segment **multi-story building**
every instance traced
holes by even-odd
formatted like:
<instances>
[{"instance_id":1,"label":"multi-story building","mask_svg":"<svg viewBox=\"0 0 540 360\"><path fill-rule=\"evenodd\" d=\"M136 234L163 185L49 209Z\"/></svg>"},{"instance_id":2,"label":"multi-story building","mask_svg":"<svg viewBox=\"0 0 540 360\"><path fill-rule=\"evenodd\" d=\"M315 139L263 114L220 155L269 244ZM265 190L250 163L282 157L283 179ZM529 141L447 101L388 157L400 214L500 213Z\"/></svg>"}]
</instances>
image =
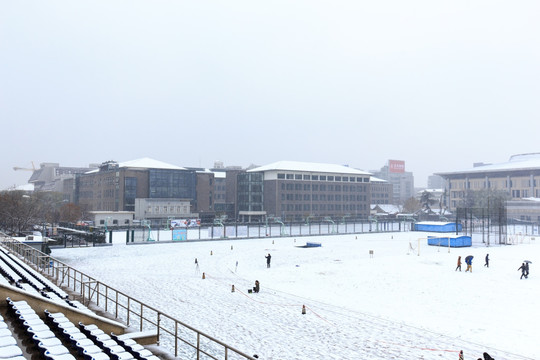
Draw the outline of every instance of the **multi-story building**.
<instances>
[{"instance_id":1,"label":"multi-story building","mask_svg":"<svg viewBox=\"0 0 540 360\"><path fill-rule=\"evenodd\" d=\"M98 169L77 176L75 184L75 194L74 198L84 211L135 211L136 204L135 199L188 199L191 203L191 209L196 208L197 197L196 184L196 172L187 169L148 158L145 158L121 163L111 161L103 163Z\"/></svg>"},{"instance_id":2,"label":"multi-story building","mask_svg":"<svg viewBox=\"0 0 540 360\"><path fill-rule=\"evenodd\" d=\"M382 204L392 204L393 196L393 184L385 180L377 178L372 176L370 180L371 188L371 202L370 200L371 205Z\"/></svg>"},{"instance_id":3,"label":"multi-story building","mask_svg":"<svg viewBox=\"0 0 540 360\"><path fill-rule=\"evenodd\" d=\"M216 217L222 219L229 219L233 220L236 219L236 196L237 170L232 171L221 170L220 171L214 170L214 209Z\"/></svg>"},{"instance_id":4,"label":"multi-story building","mask_svg":"<svg viewBox=\"0 0 540 360\"><path fill-rule=\"evenodd\" d=\"M517 200L531 197L540 198L540 153L530 153L511 156L508 162L493 164L477 163L473 168L459 171L447 172L436 174L441 176L445 179L447 192L449 200L449 205L452 210L465 204L470 192L491 190L505 192L514 205ZM508 216L513 217L509 210ZM534 202L528 202L528 204L534 205ZM530 214L526 216L535 217Z\"/></svg>"},{"instance_id":5,"label":"multi-story building","mask_svg":"<svg viewBox=\"0 0 540 360\"><path fill-rule=\"evenodd\" d=\"M402 204L415 195L414 188L414 178L412 173L405 171L405 162L400 160L389 160L387 165L383 166L379 171L371 171L373 175L387 181L393 185L393 198L391 199L391 203L396 204Z\"/></svg>"},{"instance_id":6,"label":"multi-story building","mask_svg":"<svg viewBox=\"0 0 540 360\"><path fill-rule=\"evenodd\" d=\"M62 166L58 163L41 163L40 168L34 170L28 182L29 183L34 185L34 191L40 191L63 192L63 181L67 179L74 178L76 175L85 173L93 169L97 168L98 165L93 164L88 167L68 167Z\"/></svg>"},{"instance_id":7,"label":"multi-story building","mask_svg":"<svg viewBox=\"0 0 540 360\"><path fill-rule=\"evenodd\" d=\"M340 165L286 161L282 161L263 166L254 168L238 174L238 214L241 220L248 221L261 221L265 216L276 217L289 221L294 220L303 220L313 217L369 217L370 189L370 173Z\"/></svg>"}]
</instances>

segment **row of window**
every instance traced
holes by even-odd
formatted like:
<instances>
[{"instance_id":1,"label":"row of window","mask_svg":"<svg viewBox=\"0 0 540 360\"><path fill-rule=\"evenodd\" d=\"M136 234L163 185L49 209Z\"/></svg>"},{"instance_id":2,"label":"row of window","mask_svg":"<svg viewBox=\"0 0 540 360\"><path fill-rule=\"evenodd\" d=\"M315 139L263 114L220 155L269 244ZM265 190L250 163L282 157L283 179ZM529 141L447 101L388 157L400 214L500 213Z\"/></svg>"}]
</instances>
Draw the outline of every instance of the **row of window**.
<instances>
[{"instance_id":1,"label":"row of window","mask_svg":"<svg viewBox=\"0 0 540 360\"><path fill-rule=\"evenodd\" d=\"M298 191L318 191L325 192L323 191L354 192L367 192L367 185L345 185L323 184L310 184L288 183L281 183L281 190Z\"/></svg>"},{"instance_id":2,"label":"row of window","mask_svg":"<svg viewBox=\"0 0 540 360\"><path fill-rule=\"evenodd\" d=\"M189 213L189 206L186 205L182 206L159 206L149 205L147 208L146 212L149 214L184 214Z\"/></svg>"},{"instance_id":3,"label":"row of window","mask_svg":"<svg viewBox=\"0 0 540 360\"><path fill-rule=\"evenodd\" d=\"M324 175L318 175L298 174L282 173L278 173L277 177L278 179L297 180L320 181L324 181L347 182L365 182L365 183L369 182L369 177L342 176Z\"/></svg>"},{"instance_id":4,"label":"row of window","mask_svg":"<svg viewBox=\"0 0 540 360\"><path fill-rule=\"evenodd\" d=\"M120 222L116 219L113 219L112 222L113 225L118 225L119 223ZM124 222L125 225L129 225L130 224L130 220L129 219L125 219ZM103 219L99 221L100 225L104 225L105 224L105 220Z\"/></svg>"},{"instance_id":5,"label":"row of window","mask_svg":"<svg viewBox=\"0 0 540 360\"><path fill-rule=\"evenodd\" d=\"M322 194L309 194L287 193L281 193L281 201L342 201L352 201L350 202L359 201L367 201L367 195L358 195Z\"/></svg>"},{"instance_id":6,"label":"row of window","mask_svg":"<svg viewBox=\"0 0 540 360\"><path fill-rule=\"evenodd\" d=\"M512 198L525 198L529 197L529 191L528 189L516 190L518 189L514 190L510 190L512 191L510 193ZM451 197L454 198L463 198L467 195L465 191L452 191L451 193ZM540 189L536 189L535 193L535 197L540 197Z\"/></svg>"},{"instance_id":7,"label":"row of window","mask_svg":"<svg viewBox=\"0 0 540 360\"><path fill-rule=\"evenodd\" d=\"M515 186L518 187L537 187L537 181L535 178L531 183L531 179L520 179L515 181L511 179L509 180L487 180L489 181L481 180L459 181L450 182L449 187L452 188L452 183L459 189L472 189L495 188L511 188Z\"/></svg>"},{"instance_id":8,"label":"row of window","mask_svg":"<svg viewBox=\"0 0 540 360\"><path fill-rule=\"evenodd\" d=\"M358 211L367 210L367 204L281 204L281 211L301 211L305 212L318 211Z\"/></svg>"}]
</instances>

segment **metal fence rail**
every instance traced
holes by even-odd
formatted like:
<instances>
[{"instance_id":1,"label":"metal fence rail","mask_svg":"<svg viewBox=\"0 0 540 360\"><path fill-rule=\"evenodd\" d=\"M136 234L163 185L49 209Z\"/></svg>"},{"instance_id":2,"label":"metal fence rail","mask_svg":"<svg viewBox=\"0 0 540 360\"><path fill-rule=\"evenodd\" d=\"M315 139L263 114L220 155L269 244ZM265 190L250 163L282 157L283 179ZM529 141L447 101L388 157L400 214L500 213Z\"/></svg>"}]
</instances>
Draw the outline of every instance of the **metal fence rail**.
<instances>
[{"instance_id":1,"label":"metal fence rail","mask_svg":"<svg viewBox=\"0 0 540 360\"><path fill-rule=\"evenodd\" d=\"M176 319L171 316L103 283L52 257L30 246L9 237L2 236L1 244L10 251L19 255L28 264L41 273L48 276L57 285L68 289L82 298L82 303L88 306L91 302L127 325L140 331L157 332L158 344L174 353L175 357L186 359L241 360L254 358Z\"/></svg>"}]
</instances>

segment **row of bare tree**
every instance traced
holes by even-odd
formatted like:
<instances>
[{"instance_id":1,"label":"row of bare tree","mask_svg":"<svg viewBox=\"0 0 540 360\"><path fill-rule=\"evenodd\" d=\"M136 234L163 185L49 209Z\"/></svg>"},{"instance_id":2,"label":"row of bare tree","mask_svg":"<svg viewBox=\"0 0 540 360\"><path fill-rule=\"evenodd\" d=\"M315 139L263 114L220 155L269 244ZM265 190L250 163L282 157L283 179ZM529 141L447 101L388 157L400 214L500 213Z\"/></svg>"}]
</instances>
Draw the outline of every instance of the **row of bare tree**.
<instances>
[{"instance_id":1,"label":"row of bare tree","mask_svg":"<svg viewBox=\"0 0 540 360\"><path fill-rule=\"evenodd\" d=\"M43 226L46 224L54 224L61 221L70 222L76 222L82 218L82 212L79 206L62 200L62 194L47 192L28 193L24 191L4 191L0 193L0 229L5 232L14 235L20 235L33 230L35 226Z\"/></svg>"}]
</instances>

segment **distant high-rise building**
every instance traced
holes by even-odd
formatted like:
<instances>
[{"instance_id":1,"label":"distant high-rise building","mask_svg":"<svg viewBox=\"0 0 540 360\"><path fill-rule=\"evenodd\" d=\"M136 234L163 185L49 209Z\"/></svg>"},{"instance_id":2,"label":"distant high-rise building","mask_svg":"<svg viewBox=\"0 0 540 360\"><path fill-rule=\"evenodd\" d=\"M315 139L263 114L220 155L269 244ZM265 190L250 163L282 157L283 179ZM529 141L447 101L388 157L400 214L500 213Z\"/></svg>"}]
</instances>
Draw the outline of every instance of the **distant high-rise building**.
<instances>
[{"instance_id":1,"label":"distant high-rise building","mask_svg":"<svg viewBox=\"0 0 540 360\"><path fill-rule=\"evenodd\" d=\"M388 160L387 165L383 166L379 171L375 170L370 172L376 177L386 180L393 185L393 193L392 204L402 204L408 199L414 196L414 178L412 173L405 171L405 162L401 160Z\"/></svg>"},{"instance_id":2,"label":"distant high-rise building","mask_svg":"<svg viewBox=\"0 0 540 360\"><path fill-rule=\"evenodd\" d=\"M428 177L427 186L430 189L443 189L445 186L445 182L444 178L438 175L432 175Z\"/></svg>"}]
</instances>

